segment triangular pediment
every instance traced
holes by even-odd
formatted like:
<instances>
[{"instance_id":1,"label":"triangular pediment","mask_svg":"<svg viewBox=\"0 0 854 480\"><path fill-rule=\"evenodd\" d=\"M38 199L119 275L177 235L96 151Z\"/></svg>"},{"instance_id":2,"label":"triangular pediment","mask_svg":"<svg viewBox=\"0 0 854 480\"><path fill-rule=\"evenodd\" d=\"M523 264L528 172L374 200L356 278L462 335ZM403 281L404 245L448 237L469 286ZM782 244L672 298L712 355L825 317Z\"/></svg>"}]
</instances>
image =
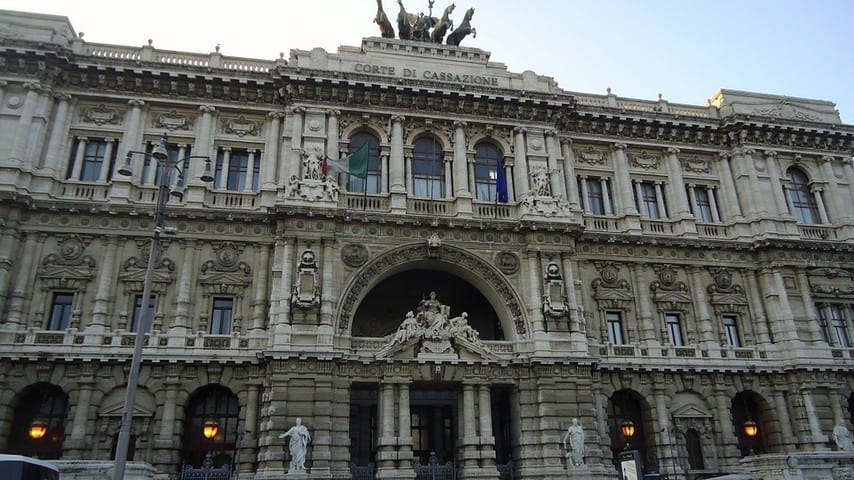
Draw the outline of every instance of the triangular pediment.
<instances>
[{"instance_id":1,"label":"triangular pediment","mask_svg":"<svg viewBox=\"0 0 854 480\"><path fill-rule=\"evenodd\" d=\"M243 274L239 272L212 272L212 273L200 276L199 281L200 283L211 284L242 285L248 285L251 281L251 276Z\"/></svg>"},{"instance_id":2,"label":"triangular pediment","mask_svg":"<svg viewBox=\"0 0 854 480\"><path fill-rule=\"evenodd\" d=\"M145 269L141 269L137 270L132 270L121 274L120 279L126 282L144 282L146 273ZM172 283L172 274L168 271L159 271L155 270L153 276L153 282L158 283Z\"/></svg>"},{"instance_id":3,"label":"triangular pediment","mask_svg":"<svg viewBox=\"0 0 854 480\"><path fill-rule=\"evenodd\" d=\"M662 291L656 293L653 298L655 302L678 303L691 303L693 298L687 293L679 291Z\"/></svg>"},{"instance_id":4,"label":"triangular pediment","mask_svg":"<svg viewBox=\"0 0 854 480\"><path fill-rule=\"evenodd\" d=\"M688 404L680 407L674 410L673 414L674 418L680 418L685 419L692 418L712 418L712 415L708 412L704 410L693 404Z\"/></svg>"},{"instance_id":5,"label":"triangular pediment","mask_svg":"<svg viewBox=\"0 0 854 480\"><path fill-rule=\"evenodd\" d=\"M85 265L76 266L60 265L50 265L44 267L39 270L39 276L42 278L61 278L84 279L91 279L93 276L92 269Z\"/></svg>"},{"instance_id":6,"label":"triangular pediment","mask_svg":"<svg viewBox=\"0 0 854 480\"><path fill-rule=\"evenodd\" d=\"M747 304L746 298L743 294L731 293L715 293L711 295L711 303L715 304L736 305Z\"/></svg>"},{"instance_id":7,"label":"triangular pediment","mask_svg":"<svg viewBox=\"0 0 854 480\"><path fill-rule=\"evenodd\" d=\"M124 404L122 403L106 406L100 410L99 415L103 417L122 417L124 410ZM133 416L136 417L154 417L154 412L140 406L139 404L134 405Z\"/></svg>"}]
</instances>

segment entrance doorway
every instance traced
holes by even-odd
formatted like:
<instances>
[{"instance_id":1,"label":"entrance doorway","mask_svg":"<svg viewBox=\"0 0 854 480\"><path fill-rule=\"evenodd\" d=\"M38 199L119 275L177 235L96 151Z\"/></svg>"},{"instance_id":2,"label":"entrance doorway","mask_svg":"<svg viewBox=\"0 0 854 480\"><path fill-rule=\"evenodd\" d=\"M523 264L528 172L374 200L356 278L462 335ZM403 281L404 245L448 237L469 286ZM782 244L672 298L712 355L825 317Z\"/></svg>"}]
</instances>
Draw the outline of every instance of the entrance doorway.
<instances>
[{"instance_id":1,"label":"entrance doorway","mask_svg":"<svg viewBox=\"0 0 854 480\"><path fill-rule=\"evenodd\" d=\"M431 388L427 386L414 386L410 392L410 408L413 456L423 465L427 464L433 453L440 464L456 461L456 454L458 431L458 408L459 394L458 390L452 389Z\"/></svg>"}]
</instances>

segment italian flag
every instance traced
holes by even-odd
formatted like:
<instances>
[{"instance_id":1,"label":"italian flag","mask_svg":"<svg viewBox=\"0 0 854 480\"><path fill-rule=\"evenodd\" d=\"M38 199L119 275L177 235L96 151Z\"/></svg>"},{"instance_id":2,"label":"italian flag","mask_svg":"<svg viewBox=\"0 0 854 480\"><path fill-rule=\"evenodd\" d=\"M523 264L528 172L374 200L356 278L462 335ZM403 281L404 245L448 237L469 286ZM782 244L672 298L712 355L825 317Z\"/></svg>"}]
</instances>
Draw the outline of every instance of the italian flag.
<instances>
[{"instance_id":1,"label":"italian flag","mask_svg":"<svg viewBox=\"0 0 854 480\"><path fill-rule=\"evenodd\" d=\"M367 177L368 158L369 154L368 143L365 143L356 151L350 155L337 160L332 159L327 156L323 157L323 169L325 175L330 170L346 173L351 176L363 179Z\"/></svg>"}]
</instances>

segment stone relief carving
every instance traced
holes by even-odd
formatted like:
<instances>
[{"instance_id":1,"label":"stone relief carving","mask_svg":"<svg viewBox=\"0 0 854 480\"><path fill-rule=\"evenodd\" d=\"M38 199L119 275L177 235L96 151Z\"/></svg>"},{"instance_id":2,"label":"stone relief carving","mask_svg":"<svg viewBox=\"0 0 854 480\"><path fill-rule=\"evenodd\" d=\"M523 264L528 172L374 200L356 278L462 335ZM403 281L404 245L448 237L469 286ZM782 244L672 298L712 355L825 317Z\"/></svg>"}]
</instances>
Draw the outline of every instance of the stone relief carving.
<instances>
[{"instance_id":1,"label":"stone relief carving","mask_svg":"<svg viewBox=\"0 0 854 480\"><path fill-rule=\"evenodd\" d=\"M783 100L777 104L758 105L752 109L752 113L757 115L774 117L791 119L795 119L813 121L819 121L820 117L806 112L800 108L796 107L787 101Z\"/></svg>"},{"instance_id":2,"label":"stone relief carving","mask_svg":"<svg viewBox=\"0 0 854 480\"><path fill-rule=\"evenodd\" d=\"M341 253L342 261L348 266L355 268L364 265L367 261L369 257L368 249L363 245L359 244L349 244L342 247Z\"/></svg>"},{"instance_id":3,"label":"stone relief carving","mask_svg":"<svg viewBox=\"0 0 854 480\"><path fill-rule=\"evenodd\" d=\"M302 178L295 176L291 176L289 183L290 196L299 197L309 201L327 201L338 202L339 186L333 175L326 175L323 171L323 161L321 158L321 152L317 146L312 148L299 150L302 157Z\"/></svg>"},{"instance_id":4,"label":"stone relief carving","mask_svg":"<svg viewBox=\"0 0 854 480\"><path fill-rule=\"evenodd\" d=\"M178 130L186 131L193 130L194 124L190 116L180 113L179 113L174 109L167 112L164 112L154 115L153 124L155 128L163 128L171 132Z\"/></svg>"},{"instance_id":5,"label":"stone relief carving","mask_svg":"<svg viewBox=\"0 0 854 480\"><path fill-rule=\"evenodd\" d=\"M639 168L646 170L655 170L659 168L659 157L648 153L644 151L640 151L642 152L630 154L629 157L630 165Z\"/></svg>"},{"instance_id":6,"label":"stone relief carving","mask_svg":"<svg viewBox=\"0 0 854 480\"><path fill-rule=\"evenodd\" d=\"M711 169L708 160L702 158L696 155L692 156L683 158L680 159L683 169L687 172L694 173L710 173Z\"/></svg>"},{"instance_id":7,"label":"stone relief carving","mask_svg":"<svg viewBox=\"0 0 854 480\"><path fill-rule=\"evenodd\" d=\"M136 240L138 251L138 256L129 258L122 264L122 271L118 277L125 283L125 294L138 293L143 292L143 286L151 245L151 239ZM168 286L174 279L175 265L172 260L164 257L164 252L169 248L169 242L161 239L160 248L155 254L154 273L152 288L152 293L165 294Z\"/></svg>"},{"instance_id":8,"label":"stone relief carving","mask_svg":"<svg viewBox=\"0 0 854 480\"><path fill-rule=\"evenodd\" d=\"M677 281L677 273L674 265L654 265L653 269L658 274L659 280L655 281L650 284L650 288L652 295L652 299L657 305L660 310L678 310L683 311L688 309L692 301L687 284L685 282Z\"/></svg>"},{"instance_id":9,"label":"stone relief carving","mask_svg":"<svg viewBox=\"0 0 854 480\"><path fill-rule=\"evenodd\" d=\"M48 254L42 261L37 273L39 279L43 284L44 290L67 289L79 292L84 292L88 283L95 275L96 262L93 256L83 254L91 239L76 235L65 236L58 246L58 253ZM79 312L72 315L70 324L73 326L79 323Z\"/></svg>"},{"instance_id":10,"label":"stone relief carving","mask_svg":"<svg viewBox=\"0 0 854 480\"><path fill-rule=\"evenodd\" d=\"M568 205L564 199L552 196L549 174L548 170L542 166L532 167L530 174L531 191L523 195L520 201L520 205L521 211L525 214L540 215L545 216L568 215L569 211Z\"/></svg>"},{"instance_id":11,"label":"stone relief carving","mask_svg":"<svg viewBox=\"0 0 854 480\"><path fill-rule=\"evenodd\" d=\"M427 257L435 259L439 257L441 249L442 242L438 234L434 232L427 240Z\"/></svg>"},{"instance_id":12,"label":"stone relief carving","mask_svg":"<svg viewBox=\"0 0 854 480\"><path fill-rule=\"evenodd\" d=\"M743 314L747 313L747 299L741 286L733 283L732 274L728 268L724 267L711 267L708 269L711 274L715 284L707 286L707 291L716 314Z\"/></svg>"},{"instance_id":13,"label":"stone relief carving","mask_svg":"<svg viewBox=\"0 0 854 480\"><path fill-rule=\"evenodd\" d=\"M122 118L118 110L108 107L104 104L99 104L98 106L84 107L81 110L82 121L96 124L96 125L101 126L106 124L117 125L121 123Z\"/></svg>"},{"instance_id":14,"label":"stone relief carving","mask_svg":"<svg viewBox=\"0 0 854 480\"><path fill-rule=\"evenodd\" d=\"M243 114L236 118L224 118L222 124L222 129L224 133L230 134L234 134L240 137L247 136L245 135L256 136L259 132L258 124L254 121L247 119Z\"/></svg>"},{"instance_id":15,"label":"stone relief carving","mask_svg":"<svg viewBox=\"0 0 854 480\"><path fill-rule=\"evenodd\" d=\"M595 267L599 273L600 277L592 281L591 286L594 293L593 296L597 302L600 309L614 309L627 310L633 300L630 284L627 280L619 278L619 266L610 260L605 262L594 262Z\"/></svg>"},{"instance_id":16,"label":"stone relief carving","mask_svg":"<svg viewBox=\"0 0 854 480\"><path fill-rule=\"evenodd\" d=\"M303 309L311 308L319 305L321 300L320 291L320 287L317 277L318 267L314 251L308 248L301 254L299 263L297 269L297 282L293 285L291 302L293 306Z\"/></svg>"},{"instance_id":17,"label":"stone relief carving","mask_svg":"<svg viewBox=\"0 0 854 480\"><path fill-rule=\"evenodd\" d=\"M428 298L420 300L416 313L409 311L395 333L389 336L386 344L376 354L376 358L383 358L400 351L412 348L417 358L459 358L461 347L484 358L494 358L494 354L481 341L479 334L468 322L468 315L465 311L455 317L450 317L450 307L441 303L435 291L430 291Z\"/></svg>"},{"instance_id":18,"label":"stone relief carving","mask_svg":"<svg viewBox=\"0 0 854 480\"><path fill-rule=\"evenodd\" d=\"M251 267L245 261L238 261L243 248L232 242L223 242L214 246L214 259L204 262L201 267L201 274L199 278L199 283L208 295L227 294L243 297L245 290L251 283ZM235 328L239 327L239 323L235 320Z\"/></svg>"},{"instance_id":19,"label":"stone relief carving","mask_svg":"<svg viewBox=\"0 0 854 480\"><path fill-rule=\"evenodd\" d=\"M485 283L491 286L507 307L515 326L516 333L522 337L527 336L527 329L524 321L522 308L507 281L485 262L479 258L469 253L459 249L446 246L441 246L441 260L465 268L475 275L483 279ZM402 264L418 261L427 258L421 243L406 246L374 259L364 270L362 274L349 289L343 299L338 330L343 333L349 329L352 313L355 309L357 300L361 298L363 290L371 284L372 280L389 269Z\"/></svg>"},{"instance_id":20,"label":"stone relief carving","mask_svg":"<svg viewBox=\"0 0 854 480\"><path fill-rule=\"evenodd\" d=\"M543 307L544 314L554 318L560 318L565 316L568 312L567 299L564 293L564 286L559 265L555 262L550 262L546 267L546 271L544 280Z\"/></svg>"},{"instance_id":21,"label":"stone relief carving","mask_svg":"<svg viewBox=\"0 0 854 480\"><path fill-rule=\"evenodd\" d=\"M606 162L606 156L604 152L596 149L593 146L589 146L584 149L578 149L575 151L576 159L581 163L586 163L592 165L604 165Z\"/></svg>"},{"instance_id":22,"label":"stone relief carving","mask_svg":"<svg viewBox=\"0 0 854 480\"><path fill-rule=\"evenodd\" d=\"M852 436L850 431L844 422L840 421L834 426L832 435L838 451L845 451L849 452L854 451L854 442L852 442Z\"/></svg>"},{"instance_id":23,"label":"stone relief carving","mask_svg":"<svg viewBox=\"0 0 854 480\"><path fill-rule=\"evenodd\" d=\"M506 275L511 275L516 273L519 268L519 259L517 255L511 252L500 252L496 255L495 264L500 271Z\"/></svg>"},{"instance_id":24,"label":"stone relief carving","mask_svg":"<svg viewBox=\"0 0 854 480\"><path fill-rule=\"evenodd\" d=\"M810 289L813 294L818 296L827 297L847 298L854 297L854 272L839 268L828 267L812 269L807 272Z\"/></svg>"}]
</instances>

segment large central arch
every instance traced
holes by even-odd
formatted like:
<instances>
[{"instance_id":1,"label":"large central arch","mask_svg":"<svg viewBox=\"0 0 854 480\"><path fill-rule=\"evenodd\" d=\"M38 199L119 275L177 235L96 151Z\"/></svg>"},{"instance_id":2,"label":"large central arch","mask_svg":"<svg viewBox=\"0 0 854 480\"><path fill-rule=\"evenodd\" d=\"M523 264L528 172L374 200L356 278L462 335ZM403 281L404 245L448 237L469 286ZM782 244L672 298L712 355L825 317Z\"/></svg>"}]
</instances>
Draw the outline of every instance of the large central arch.
<instances>
[{"instance_id":1,"label":"large central arch","mask_svg":"<svg viewBox=\"0 0 854 480\"><path fill-rule=\"evenodd\" d=\"M444 271L460 277L478 288L491 305L497 314L508 340L516 340L527 336L528 329L521 302L512 286L496 268L480 258L462 249L446 245L430 248L424 243L405 245L386 252L366 264L345 287L338 308L338 332L344 336L350 333L353 314L366 295L383 280L394 274L413 268L426 268Z\"/></svg>"}]
</instances>

